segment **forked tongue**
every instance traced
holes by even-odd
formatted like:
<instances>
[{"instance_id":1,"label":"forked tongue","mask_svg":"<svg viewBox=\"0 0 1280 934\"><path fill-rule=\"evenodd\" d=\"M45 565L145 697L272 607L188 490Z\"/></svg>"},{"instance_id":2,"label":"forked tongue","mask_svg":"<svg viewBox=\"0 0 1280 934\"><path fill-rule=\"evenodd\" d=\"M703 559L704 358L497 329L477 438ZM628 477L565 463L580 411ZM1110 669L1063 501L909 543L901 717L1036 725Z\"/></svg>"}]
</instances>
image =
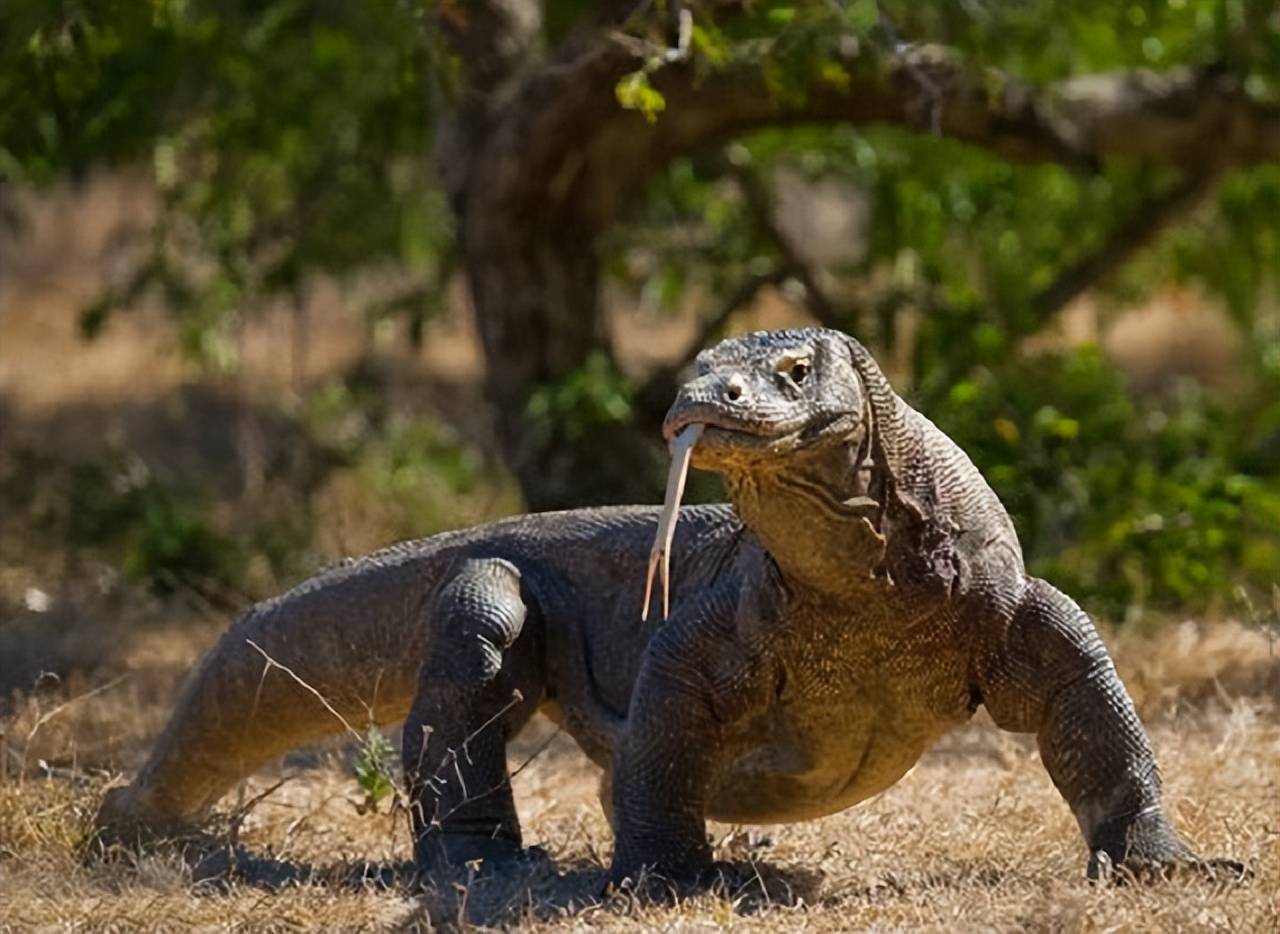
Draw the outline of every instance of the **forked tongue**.
<instances>
[{"instance_id":1,"label":"forked tongue","mask_svg":"<svg viewBox=\"0 0 1280 934\"><path fill-rule=\"evenodd\" d=\"M670 552L692 451L704 429L704 424L695 423L687 426L673 438L670 447L672 457L667 482L663 509L660 516L654 543L649 557L644 600L641 616L642 621L648 618L655 571L660 567L663 604L663 620L669 616L670 568Z\"/></svg>"}]
</instances>

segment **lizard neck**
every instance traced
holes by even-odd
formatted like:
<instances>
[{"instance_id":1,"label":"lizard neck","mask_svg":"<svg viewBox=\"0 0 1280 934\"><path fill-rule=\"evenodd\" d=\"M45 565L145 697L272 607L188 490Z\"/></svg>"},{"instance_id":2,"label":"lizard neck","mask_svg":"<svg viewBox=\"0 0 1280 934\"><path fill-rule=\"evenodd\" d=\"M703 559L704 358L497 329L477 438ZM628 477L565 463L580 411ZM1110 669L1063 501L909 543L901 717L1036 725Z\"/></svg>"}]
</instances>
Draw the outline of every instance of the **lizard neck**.
<instances>
[{"instance_id":1,"label":"lizard neck","mask_svg":"<svg viewBox=\"0 0 1280 934\"><path fill-rule=\"evenodd\" d=\"M738 514L766 548L791 588L812 591L827 597L859 597L878 584L876 574L883 564L886 543L882 531L885 501L889 488L886 464L872 455L872 438L865 435L842 444L796 454L776 469L740 473L726 477L727 485Z\"/></svg>"}]
</instances>

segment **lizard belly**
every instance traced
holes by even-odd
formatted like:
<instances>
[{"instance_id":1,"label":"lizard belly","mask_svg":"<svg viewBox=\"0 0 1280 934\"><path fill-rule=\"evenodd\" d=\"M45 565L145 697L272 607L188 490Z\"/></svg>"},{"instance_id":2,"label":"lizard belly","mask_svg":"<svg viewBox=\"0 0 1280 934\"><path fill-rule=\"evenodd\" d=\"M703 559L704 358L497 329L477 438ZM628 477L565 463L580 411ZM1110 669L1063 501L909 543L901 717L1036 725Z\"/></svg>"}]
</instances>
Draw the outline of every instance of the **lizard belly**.
<instances>
[{"instance_id":1,"label":"lizard belly","mask_svg":"<svg viewBox=\"0 0 1280 934\"><path fill-rule=\"evenodd\" d=\"M884 698L876 701L809 706L799 711L779 706L744 727L711 796L708 817L725 822L774 823L817 818L839 812L892 786L910 770L924 751L956 722L952 719L932 716Z\"/></svg>"}]
</instances>

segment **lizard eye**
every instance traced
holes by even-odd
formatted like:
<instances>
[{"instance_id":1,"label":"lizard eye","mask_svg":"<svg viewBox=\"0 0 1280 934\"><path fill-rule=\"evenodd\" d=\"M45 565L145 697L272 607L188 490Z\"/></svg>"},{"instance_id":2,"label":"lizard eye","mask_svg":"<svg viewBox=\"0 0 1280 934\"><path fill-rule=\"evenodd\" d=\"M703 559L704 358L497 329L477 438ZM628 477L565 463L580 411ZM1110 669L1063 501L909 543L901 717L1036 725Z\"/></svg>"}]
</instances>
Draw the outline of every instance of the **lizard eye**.
<instances>
[{"instance_id":1,"label":"lizard eye","mask_svg":"<svg viewBox=\"0 0 1280 934\"><path fill-rule=\"evenodd\" d=\"M802 360L793 364L788 373L791 380L798 385L803 383L807 377L810 369L809 365Z\"/></svg>"}]
</instances>

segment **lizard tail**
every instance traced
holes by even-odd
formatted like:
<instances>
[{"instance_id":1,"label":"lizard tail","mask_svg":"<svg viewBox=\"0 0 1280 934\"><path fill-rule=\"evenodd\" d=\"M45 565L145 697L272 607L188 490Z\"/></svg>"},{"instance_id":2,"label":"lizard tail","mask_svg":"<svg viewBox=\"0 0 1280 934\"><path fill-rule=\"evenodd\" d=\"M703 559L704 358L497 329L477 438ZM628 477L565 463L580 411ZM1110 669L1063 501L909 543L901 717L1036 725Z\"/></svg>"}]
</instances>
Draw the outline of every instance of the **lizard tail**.
<instances>
[{"instance_id":1,"label":"lizard tail","mask_svg":"<svg viewBox=\"0 0 1280 934\"><path fill-rule=\"evenodd\" d=\"M402 720L410 707L423 648L423 609L433 576L420 566L356 566L343 567L250 610L226 632L189 677L168 722L139 773L129 785L108 791L95 820L99 840L135 841L186 835L224 794L264 764L297 747L343 732L362 733L371 725Z\"/></svg>"}]
</instances>

